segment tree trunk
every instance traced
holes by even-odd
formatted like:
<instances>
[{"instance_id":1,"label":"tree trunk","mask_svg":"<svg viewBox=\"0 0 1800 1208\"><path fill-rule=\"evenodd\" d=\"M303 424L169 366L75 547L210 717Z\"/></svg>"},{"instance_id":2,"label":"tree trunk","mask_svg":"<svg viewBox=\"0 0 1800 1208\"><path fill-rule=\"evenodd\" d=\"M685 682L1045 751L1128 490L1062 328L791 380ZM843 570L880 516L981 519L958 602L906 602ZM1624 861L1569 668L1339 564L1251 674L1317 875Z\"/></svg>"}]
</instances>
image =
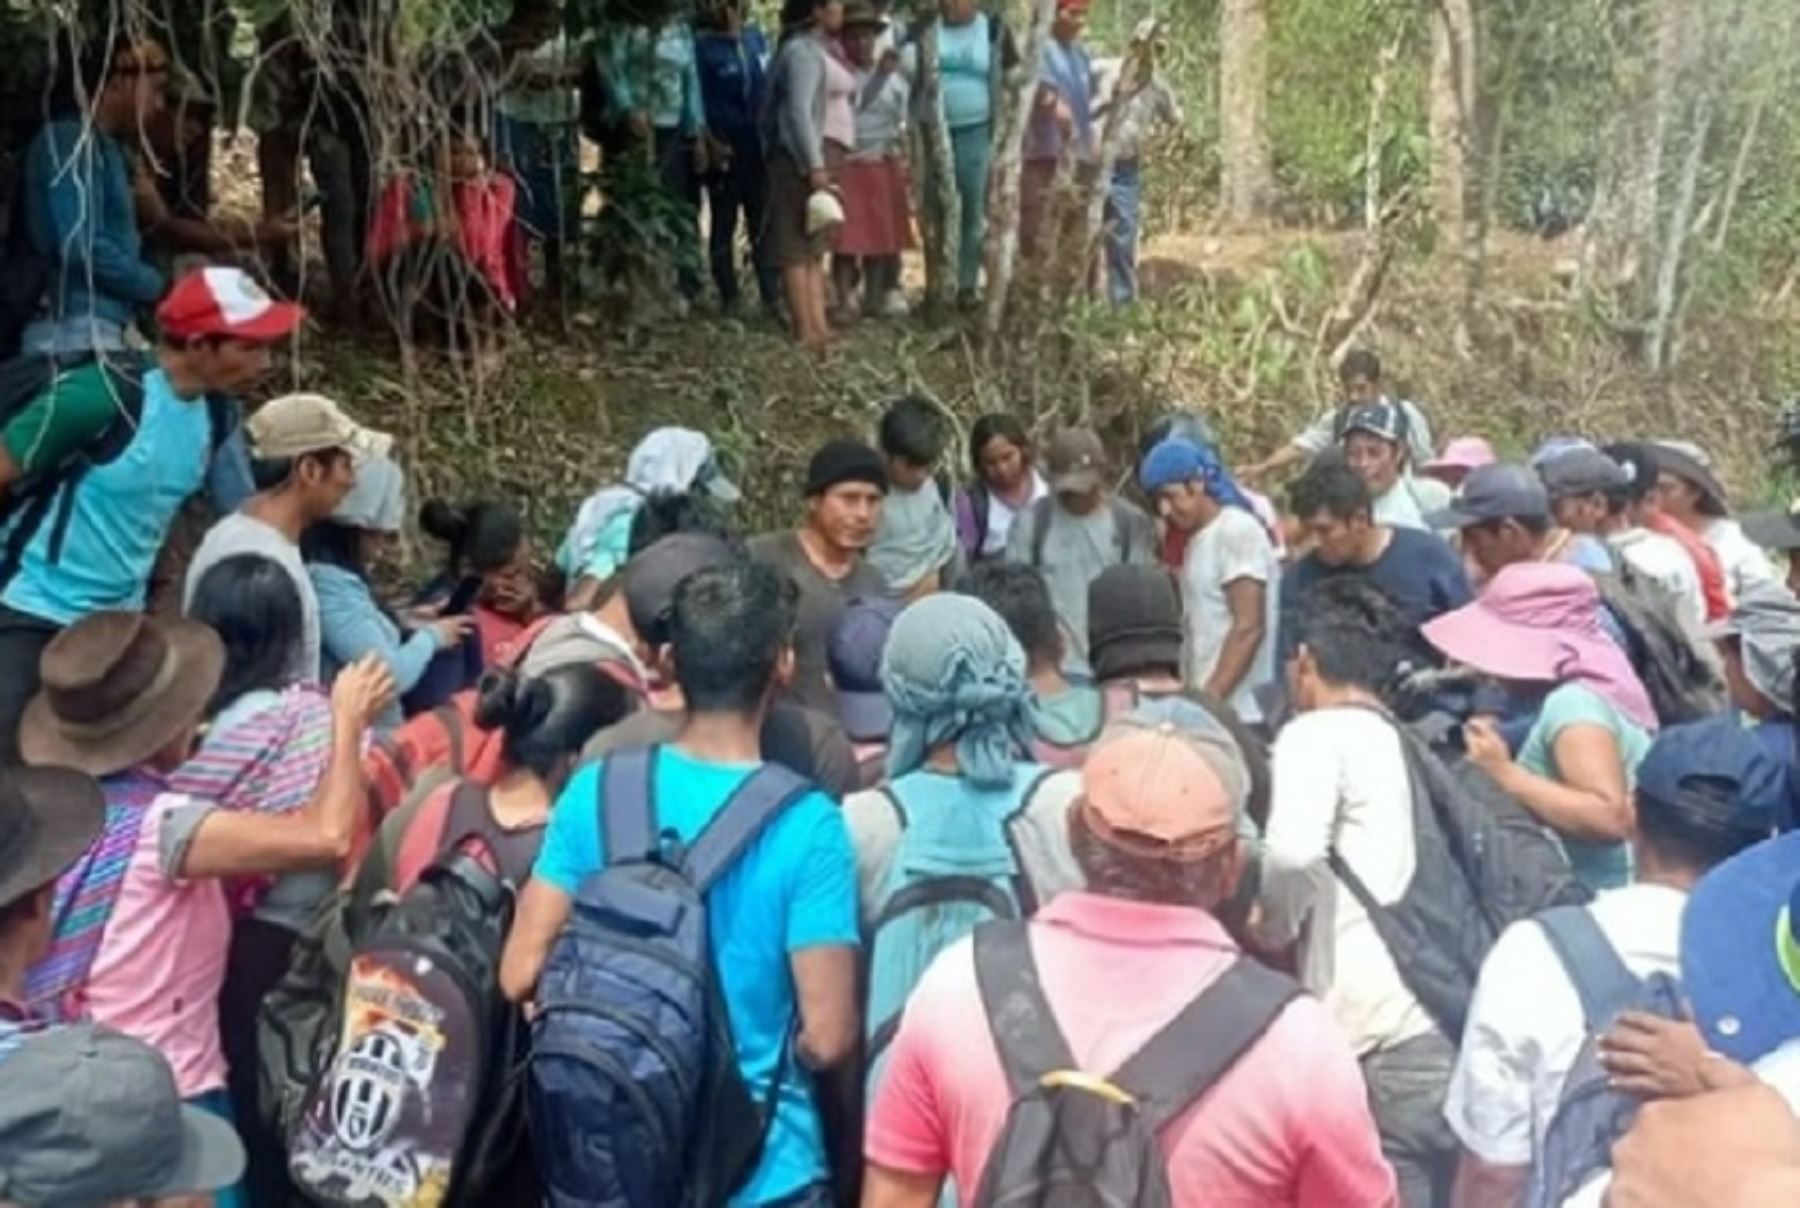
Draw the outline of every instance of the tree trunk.
<instances>
[{"instance_id":1,"label":"tree trunk","mask_svg":"<svg viewBox=\"0 0 1800 1208\"><path fill-rule=\"evenodd\" d=\"M1156 18L1145 18L1138 23L1123 58L1099 141L1097 170L1084 202L1079 251L1081 275L1071 297L1079 297L1099 262L1101 238L1104 225L1106 204L1118 155L1118 141L1125 117L1137 96L1150 84L1155 44L1164 27Z\"/></svg>"},{"instance_id":2,"label":"tree trunk","mask_svg":"<svg viewBox=\"0 0 1800 1208\"><path fill-rule=\"evenodd\" d=\"M1430 15L1432 42L1428 113L1431 156L1432 209L1442 240L1458 240L1464 230L1469 194L1469 176L1474 145L1473 128L1476 108L1477 51L1474 0L1435 0Z\"/></svg>"},{"instance_id":3,"label":"tree trunk","mask_svg":"<svg viewBox=\"0 0 1800 1208\"><path fill-rule=\"evenodd\" d=\"M1667 227L1667 235L1659 262L1654 301L1655 308L1646 343L1646 358L1652 371L1666 369L1671 361L1675 322L1679 306L1681 274L1683 255L1695 206L1699 178L1712 122L1713 102L1711 91L1708 87L1694 104L1691 133Z\"/></svg>"},{"instance_id":4,"label":"tree trunk","mask_svg":"<svg viewBox=\"0 0 1800 1208\"><path fill-rule=\"evenodd\" d=\"M982 323L985 353L991 354L1006 316L1017 259L1020 215L1022 145L1037 85L1037 65L1055 15L1055 0L1034 0L1027 10L1032 17L1019 62L1001 95L1001 111L996 118L993 163L990 175L987 232L984 253L987 280Z\"/></svg>"},{"instance_id":5,"label":"tree trunk","mask_svg":"<svg viewBox=\"0 0 1800 1208\"><path fill-rule=\"evenodd\" d=\"M954 162L949 130L943 114L937 21L927 19L918 36L920 143L924 166L920 212L924 218L925 310L928 320L945 314L955 293L957 233L960 229L960 200L954 182Z\"/></svg>"},{"instance_id":6,"label":"tree trunk","mask_svg":"<svg viewBox=\"0 0 1800 1208\"><path fill-rule=\"evenodd\" d=\"M1268 28L1266 0L1222 0L1220 11L1220 101L1221 207L1231 222L1250 223L1265 215L1273 187L1272 153L1267 127L1267 58Z\"/></svg>"}]
</instances>

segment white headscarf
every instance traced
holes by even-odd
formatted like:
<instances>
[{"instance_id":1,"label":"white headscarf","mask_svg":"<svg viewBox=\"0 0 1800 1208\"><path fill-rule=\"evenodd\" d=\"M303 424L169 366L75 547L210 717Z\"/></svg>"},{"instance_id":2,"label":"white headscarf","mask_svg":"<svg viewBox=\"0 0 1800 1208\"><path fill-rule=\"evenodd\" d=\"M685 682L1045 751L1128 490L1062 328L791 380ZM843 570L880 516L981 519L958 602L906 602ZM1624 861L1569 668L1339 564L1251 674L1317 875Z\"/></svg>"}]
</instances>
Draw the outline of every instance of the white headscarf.
<instances>
[{"instance_id":1,"label":"white headscarf","mask_svg":"<svg viewBox=\"0 0 1800 1208\"><path fill-rule=\"evenodd\" d=\"M584 500L558 554L559 563L571 576L609 577L625 561L630 522L646 498L693 491L702 472L714 463L714 448L708 436L682 427L663 427L646 435L630 453L623 483L603 488ZM738 498L736 487L715 473L705 484L710 493L725 503Z\"/></svg>"}]
</instances>

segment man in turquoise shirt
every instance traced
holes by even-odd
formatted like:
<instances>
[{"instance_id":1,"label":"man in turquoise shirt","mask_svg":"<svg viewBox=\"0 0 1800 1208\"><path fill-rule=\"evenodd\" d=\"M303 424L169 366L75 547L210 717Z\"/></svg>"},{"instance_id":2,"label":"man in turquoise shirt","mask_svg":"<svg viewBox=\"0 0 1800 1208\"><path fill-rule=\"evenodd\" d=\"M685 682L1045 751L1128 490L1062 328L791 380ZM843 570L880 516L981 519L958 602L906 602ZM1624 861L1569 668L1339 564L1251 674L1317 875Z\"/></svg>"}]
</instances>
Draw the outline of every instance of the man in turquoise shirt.
<instances>
[{"instance_id":1,"label":"man in turquoise shirt","mask_svg":"<svg viewBox=\"0 0 1800 1208\"><path fill-rule=\"evenodd\" d=\"M750 1087L769 1086L790 1043L794 1074L779 1081L778 1101L758 1167L732 1198L732 1205L824 1206L831 1203L822 1120L813 1101L813 1074L840 1064L853 1053L860 1027L855 999L857 916L854 858L843 816L822 793L805 794L776 817L708 893L710 939L744 1079ZM694 572L678 585L669 625L675 675L690 711L680 733L656 758L653 791L659 824L692 841L759 764L761 720L774 691L792 673L793 591L776 570L742 561ZM550 948L567 919L582 882L605 864L597 805L602 764L593 764L572 777L552 813L537 864L523 893L501 965L501 987L515 1002L530 999Z\"/></svg>"}]
</instances>

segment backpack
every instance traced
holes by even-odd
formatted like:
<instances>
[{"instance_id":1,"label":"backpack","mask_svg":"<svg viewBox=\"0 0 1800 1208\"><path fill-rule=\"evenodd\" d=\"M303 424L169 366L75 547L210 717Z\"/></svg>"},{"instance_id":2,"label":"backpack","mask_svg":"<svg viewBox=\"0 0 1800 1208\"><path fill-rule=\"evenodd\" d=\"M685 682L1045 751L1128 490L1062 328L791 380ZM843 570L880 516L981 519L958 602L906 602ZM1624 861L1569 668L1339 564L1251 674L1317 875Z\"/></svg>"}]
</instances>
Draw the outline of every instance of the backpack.
<instances>
[{"instance_id":1,"label":"backpack","mask_svg":"<svg viewBox=\"0 0 1800 1208\"><path fill-rule=\"evenodd\" d=\"M498 992L497 965L512 912L512 888L529 874L543 831L506 832L493 825L481 787L438 773L424 783L359 867L351 883L326 903L305 935L296 939L288 971L258 1008L259 1111L264 1128L290 1151L292 1179L313 1199L328 1203L473 1203L512 1153L524 1131L516 1081L506 1077L521 1055L523 1024Z\"/></svg>"},{"instance_id":2,"label":"backpack","mask_svg":"<svg viewBox=\"0 0 1800 1208\"><path fill-rule=\"evenodd\" d=\"M80 481L89 470L109 463L124 453L136 436L144 402L143 378L156 364L134 353L80 360L37 355L22 356L0 365L0 424L5 424L53 388L64 374L93 370L104 374L116 397L117 415L97 437L56 465L20 477L0 499L0 590L17 575L28 547L46 520L52 524L48 560L59 562ZM208 394L205 400L209 423L209 457L215 455L237 425L237 404L222 396Z\"/></svg>"},{"instance_id":3,"label":"backpack","mask_svg":"<svg viewBox=\"0 0 1800 1208\"><path fill-rule=\"evenodd\" d=\"M1678 603L1669 592L1637 572L1624 558L1616 558L1616 573L1591 573L1603 603L1624 634L1627 656L1643 683L1659 721L1665 726L1700 720L1723 712L1727 698L1722 678L1682 623Z\"/></svg>"},{"instance_id":4,"label":"backpack","mask_svg":"<svg viewBox=\"0 0 1800 1208\"><path fill-rule=\"evenodd\" d=\"M1400 740L1411 783L1415 865L1411 881L1397 902L1381 905L1334 847L1327 854L1331 871L1365 910L1406 985L1449 1040L1459 1041L1481 963L1504 927L1554 906L1584 903L1590 896L1575 878L1562 847L1548 831L1482 770L1465 759L1447 767L1413 731L1378 710L1393 726Z\"/></svg>"},{"instance_id":5,"label":"backpack","mask_svg":"<svg viewBox=\"0 0 1800 1208\"><path fill-rule=\"evenodd\" d=\"M1035 569L1042 568L1055 501L1054 496L1046 496L1032 505L1033 530L1032 535L1030 565ZM1113 543L1118 562L1122 564L1129 560L1130 540L1130 518L1123 501L1116 498L1108 498L1108 506L1113 525Z\"/></svg>"},{"instance_id":6,"label":"backpack","mask_svg":"<svg viewBox=\"0 0 1800 1208\"><path fill-rule=\"evenodd\" d=\"M1157 1133L1203 1096L1246 1053L1301 990L1295 982L1242 956L1112 1074L1102 1079L1079 1069L1046 999L1031 951L1026 923L986 925L974 934L974 963L981 996L1013 1100L988 1158L972 1208L1170 1208L1175 1203Z\"/></svg>"},{"instance_id":7,"label":"backpack","mask_svg":"<svg viewBox=\"0 0 1800 1208\"><path fill-rule=\"evenodd\" d=\"M474 719L480 692L475 687L458 691L440 705L410 717L393 733L374 737L363 757L363 777L368 800L369 815L375 824L399 807L423 773L438 767L485 784L498 775L504 736L500 731L482 729ZM595 666L628 690L634 698L641 698L645 689L625 664L607 659ZM559 617L551 616L534 621L513 643L511 665L518 665L542 631Z\"/></svg>"},{"instance_id":8,"label":"backpack","mask_svg":"<svg viewBox=\"0 0 1800 1208\"><path fill-rule=\"evenodd\" d=\"M672 842L659 830L653 790L658 747L612 754L602 765L597 805L604 837L605 865L582 884L568 922L552 947L538 983L527 1087L528 1114L546 1202L553 1207L647 1208L678 1204L706 1208L722 1205L756 1168L789 1058L789 1043L760 1098L753 1095L741 1072L708 936L707 892L776 816L814 787L784 767L764 763L742 783L690 845Z\"/></svg>"},{"instance_id":9,"label":"backpack","mask_svg":"<svg viewBox=\"0 0 1800 1208\"><path fill-rule=\"evenodd\" d=\"M879 790L893 808L900 830L892 860L862 935L867 1086L871 1099L885 1069L885 1055L899 1027L903 1008L922 974L939 953L989 921L1025 919L1036 907L1035 896L1010 834L1013 822L1024 813L1052 769L1041 769L1036 776L1016 775L1011 790L957 803L956 809L909 810L897 784Z\"/></svg>"},{"instance_id":10,"label":"backpack","mask_svg":"<svg viewBox=\"0 0 1800 1208\"><path fill-rule=\"evenodd\" d=\"M1597 1040L1623 1011L1641 1011L1669 1019L1682 1019L1681 994L1675 980L1661 973L1640 979L1630 972L1587 908L1570 906L1547 911L1537 919L1581 1001L1585 1039L1567 1076L1541 1147L1534 1157L1526 1202L1528 1208L1557 1208L1602 1170L1610 1169L1612 1145L1629 1129L1641 1103L1636 1097L1613 1089L1597 1052Z\"/></svg>"}]
</instances>

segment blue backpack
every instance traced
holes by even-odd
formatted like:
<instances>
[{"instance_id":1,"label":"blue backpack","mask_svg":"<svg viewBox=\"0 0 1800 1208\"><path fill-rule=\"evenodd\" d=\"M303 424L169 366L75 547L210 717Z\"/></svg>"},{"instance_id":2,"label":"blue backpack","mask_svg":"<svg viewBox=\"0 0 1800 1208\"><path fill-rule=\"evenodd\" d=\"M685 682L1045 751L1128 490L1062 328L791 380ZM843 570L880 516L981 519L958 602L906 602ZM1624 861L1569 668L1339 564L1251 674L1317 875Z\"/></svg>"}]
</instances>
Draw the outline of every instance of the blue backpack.
<instances>
[{"instance_id":1,"label":"blue backpack","mask_svg":"<svg viewBox=\"0 0 1800 1208\"><path fill-rule=\"evenodd\" d=\"M1020 771L1010 791L973 795L949 808L910 808L904 798L904 780L881 789L897 816L902 831L876 907L864 925L867 1090L871 1101L885 1068L885 1055L899 1027L903 1006L926 969L941 951L974 932L983 922L1024 919L1037 905L1009 835L1011 825L1029 805L1037 788L1055 771L1045 767L1032 776Z\"/></svg>"},{"instance_id":2,"label":"blue backpack","mask_svg":"<svg viewBox=\"0 0 1800 1208\"><path fill-rule=\"evenodd\" d=\"M1672 1019L1681 1018L1680 991L1674 979L1659 973L1642 979L1630 972L1585 906L1563 906L1542 913L1537 919L1581 1000L1586 1038L1568 1074L1544 1140L1534 1159L1526 1204L1531 1208L1556 1208L1603 1170L1610 1169L1612 1145L1629 1129L1642 1103L1635 1096L1613 1089L1597 1053L1597 1040L1623 1011L1638 1011Z\"/></svg>"},{"instance_id":3,"label":"blue backpack","mask_svg":"<svg viewBox=\"0 0 1800 1208\"><path fill-rule=\"evenodd\" d=\"M814 786L779 765L764 764L741 784L689 846L658 830L653 792L657 748L612 754L603 764L598 800L607 861L581 885L569 921L552 948L538 985L526 1103L546 1202L554 1208L654 1208L721 1205L756 1169L788 1058L786 1050L761 1098L754 1096L742 1077L708 938L706 892L778 814Z\"/></svg>"}]
</instances>

